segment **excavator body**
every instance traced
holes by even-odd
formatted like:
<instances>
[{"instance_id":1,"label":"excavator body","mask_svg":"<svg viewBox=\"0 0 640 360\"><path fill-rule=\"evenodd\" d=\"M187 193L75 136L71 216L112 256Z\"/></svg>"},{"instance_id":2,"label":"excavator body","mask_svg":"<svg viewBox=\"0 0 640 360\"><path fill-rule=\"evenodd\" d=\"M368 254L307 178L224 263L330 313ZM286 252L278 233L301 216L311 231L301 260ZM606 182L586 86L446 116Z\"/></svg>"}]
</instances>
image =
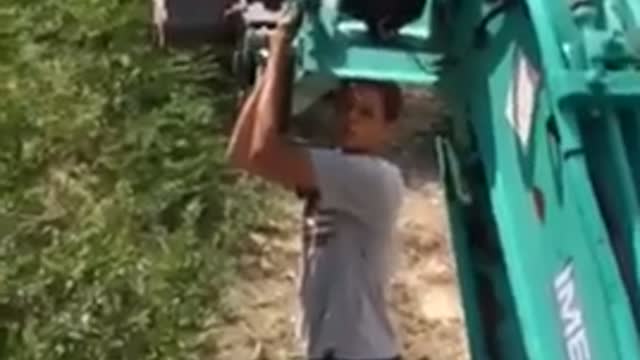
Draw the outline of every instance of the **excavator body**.
<instances>
[{"instance_id":1,"label":"excavator body","mask_svg":"<svg viewBox=\"0 0 640 360\"><path fill-rule=\"evenodd\" d=\"M345 78L387 80L437 91L447 102L446 130L437 136L436 147L448 212L451 247L455 260L470 351L473 360L640 360L640 32L640 3L636 0L399 0L393 2L332 0L297 0L305 16L295 40L294 113L299 111ZM241 63L257 64L264 53L255 39L260 30L246 31Z\"/></svg>"},{"instance_id":2,"label":"excavator body","mask_svg":"<svg viewBox=\"0 0 640 360\"><path fill-rule=\"evenodd\" d=\"M421 12L382 37L371 32L377 22L342 11L339 1L301 1L306 17L296 41L296 94L313 94L314 84L329 83L326 79L359 78L388 80L438 91L448 103L447 128L436 141L441 177L446 193L451 245L455 259L470 350L473 360L640 360L640 129L640 56L638 38L640 31L640 3L632 0L569 1L565 0L424 0Z\"/></svg>"}]
</instances>

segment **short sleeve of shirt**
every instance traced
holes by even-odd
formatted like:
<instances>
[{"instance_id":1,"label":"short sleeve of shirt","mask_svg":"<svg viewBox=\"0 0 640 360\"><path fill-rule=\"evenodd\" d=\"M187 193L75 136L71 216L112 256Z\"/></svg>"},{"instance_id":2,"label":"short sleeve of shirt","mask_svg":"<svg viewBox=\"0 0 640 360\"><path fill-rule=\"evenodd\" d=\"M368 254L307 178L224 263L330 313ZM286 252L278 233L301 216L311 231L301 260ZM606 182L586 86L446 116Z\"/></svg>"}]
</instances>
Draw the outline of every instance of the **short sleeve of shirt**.
<instances>
[{"instance_id":1,"label":"short sleeve of shirt","mask_svg":"<svg viewBox=\"0 0 640 360\"><path fill-rule=\"evenodd\" d=\"M377 200L381 200L392 192L390 185L397 185L389 181L391 175L396 175L389 173L391 169L379 160L371 157L345 154L339 151L327 149L310 149L310 156L317 186L323 205L330 208L351 212L358 212Z\"/></svg>"}]
</instances>

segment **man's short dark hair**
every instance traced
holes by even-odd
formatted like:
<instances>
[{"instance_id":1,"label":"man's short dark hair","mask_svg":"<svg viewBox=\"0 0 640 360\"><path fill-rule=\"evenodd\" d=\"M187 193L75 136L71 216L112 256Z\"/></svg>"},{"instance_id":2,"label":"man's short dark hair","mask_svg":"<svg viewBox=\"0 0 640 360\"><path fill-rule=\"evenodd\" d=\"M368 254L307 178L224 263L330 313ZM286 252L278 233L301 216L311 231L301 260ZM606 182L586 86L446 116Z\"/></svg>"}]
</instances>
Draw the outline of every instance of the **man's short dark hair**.
<instances>
[{"instance_id":1,"label":"man's short dark hair","mask_svg":"<svg viewBox=\"0 0 640 360\"><path fill-rule=\"evenodd\" d=\"M384 107L385 117L389 122L397 121L400 117L403 105L403 93L401 88L397 83L386 81L363 79L350 79L343 82L343 87L347 88L351 85L363 85L370 86L379 90L383 99Z\"/></svg>"}]
</instances>

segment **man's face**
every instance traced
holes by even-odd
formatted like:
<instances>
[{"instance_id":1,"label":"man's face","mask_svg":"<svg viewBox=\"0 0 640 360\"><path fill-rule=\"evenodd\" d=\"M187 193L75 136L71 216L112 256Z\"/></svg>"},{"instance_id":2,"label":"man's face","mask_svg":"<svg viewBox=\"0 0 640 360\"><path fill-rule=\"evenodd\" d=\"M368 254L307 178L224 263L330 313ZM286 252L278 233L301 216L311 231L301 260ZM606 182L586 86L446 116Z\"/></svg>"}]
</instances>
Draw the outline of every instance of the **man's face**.
<instances>
[{"instance_id":1,"label":"man's face","mask_svg":"<svg viewBox=\"0 0 640 360\"><path fill-rule=\"evenodd\" d=\"M386 119L383 96L380 90L374 86L362 84L356 84L348 87L341 92L338 99L340 120L339 127L339 145L346 149L367 152L376 152L382 150L392 138L395 128L393 119Z\"/></svg>"}]
</instances>

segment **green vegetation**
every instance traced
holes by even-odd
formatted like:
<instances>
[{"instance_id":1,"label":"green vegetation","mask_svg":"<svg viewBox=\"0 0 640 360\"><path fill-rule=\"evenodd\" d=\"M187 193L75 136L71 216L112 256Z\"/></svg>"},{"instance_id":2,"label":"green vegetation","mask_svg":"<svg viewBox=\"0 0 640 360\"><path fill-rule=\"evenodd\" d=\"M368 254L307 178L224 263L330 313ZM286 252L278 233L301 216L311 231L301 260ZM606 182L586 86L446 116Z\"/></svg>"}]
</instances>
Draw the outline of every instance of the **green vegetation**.
<instances>
[{"instance_id":1,"label":"green vegetation","mask_svg":"<svg viewBox=\"0 0 640 360\"><path fill-rule=\"evenodd\" d=\"M0 6L0 359L127 359L198 359L198 335L215 314L220 291L232 273L236 243L259 214L258 188L231 172L224 164L223 122L228 120L231 102L231 85L213 57L186 52L170 54L152 48L146 3L130 0L102 1L6 0Z\"/></svg>"}]
</instances>

